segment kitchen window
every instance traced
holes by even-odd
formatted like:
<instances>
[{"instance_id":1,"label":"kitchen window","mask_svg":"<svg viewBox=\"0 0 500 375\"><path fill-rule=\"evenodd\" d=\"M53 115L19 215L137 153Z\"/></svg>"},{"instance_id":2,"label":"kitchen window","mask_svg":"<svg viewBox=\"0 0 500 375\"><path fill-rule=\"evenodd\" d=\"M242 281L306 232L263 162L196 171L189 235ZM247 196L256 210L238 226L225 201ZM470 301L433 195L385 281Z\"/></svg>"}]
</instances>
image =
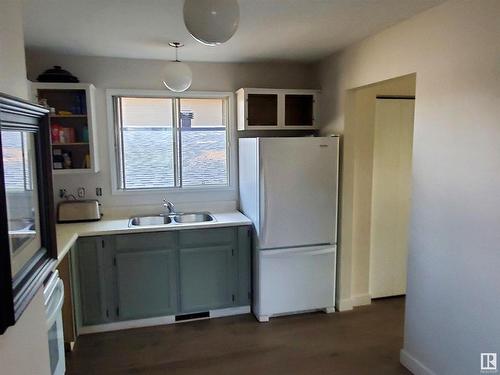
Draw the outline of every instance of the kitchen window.
<instances>
[{"instance_id":1,"label":"kitchen window","mask_svg":"<svg viewBox=\"0 0 500 375\"><path fill-rule=\"evenodd\" d=\"M229 185L229 97L214 94L198 97L185 94L179 97L159 97L124 95L112 95L113 110L116 190L126 191L176 188L211 187L223 187Z\"/></svg>"}]
</instances>

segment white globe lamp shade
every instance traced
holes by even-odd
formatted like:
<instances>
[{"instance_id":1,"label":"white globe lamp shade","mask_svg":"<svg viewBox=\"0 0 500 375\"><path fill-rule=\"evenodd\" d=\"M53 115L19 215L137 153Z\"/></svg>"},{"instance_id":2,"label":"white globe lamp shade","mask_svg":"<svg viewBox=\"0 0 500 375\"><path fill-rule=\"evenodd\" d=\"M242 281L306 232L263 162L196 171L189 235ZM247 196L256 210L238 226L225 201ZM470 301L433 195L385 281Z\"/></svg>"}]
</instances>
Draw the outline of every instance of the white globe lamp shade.
<instances>
[{"instance_id":1,"label":"white globe lamp shade","mask_svg":"<svg viewBox=\"0 0 500 375\"><path fill-rule=\"evenodd\" d=\"M238 28L240 15L238 1L236 0L185 0L183 10L184 18L184 22L188 30L193 37L200 42L207 45L214 46L228 41L234 34Z\"/></svg>"},{"instance_id":2,"label":"white globe lamp shade","mask_svg":"<svg viewBox=\"0 0 500 375\"><path fill-rule=\"evenodd\" d=\"M172 61L168 62L163 72L163 84L170 90L176 92L182 92L187 90L191 86L192 80L192 72L188 65L179 61Z\"/></svg>"}]
</instances>

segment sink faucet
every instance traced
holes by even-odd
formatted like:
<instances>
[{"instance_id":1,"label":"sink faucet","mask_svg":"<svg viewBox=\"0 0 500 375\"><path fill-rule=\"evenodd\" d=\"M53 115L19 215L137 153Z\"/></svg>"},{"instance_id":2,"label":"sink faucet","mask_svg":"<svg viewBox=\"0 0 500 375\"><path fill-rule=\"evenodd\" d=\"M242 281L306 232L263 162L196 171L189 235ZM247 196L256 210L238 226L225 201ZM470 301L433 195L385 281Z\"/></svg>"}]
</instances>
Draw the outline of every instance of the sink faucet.
<instances>
[{"instance_id":1,"label":"sink faucet","mask_svg":"<svg viewBox=\"0 0 500 375\"><path fill-rule=\"evenodd\" d=\"M163 200L163 206L165 210L165 215L175 214L175 208L173 203L164 199Z\"/></svg>"}]
</instances>

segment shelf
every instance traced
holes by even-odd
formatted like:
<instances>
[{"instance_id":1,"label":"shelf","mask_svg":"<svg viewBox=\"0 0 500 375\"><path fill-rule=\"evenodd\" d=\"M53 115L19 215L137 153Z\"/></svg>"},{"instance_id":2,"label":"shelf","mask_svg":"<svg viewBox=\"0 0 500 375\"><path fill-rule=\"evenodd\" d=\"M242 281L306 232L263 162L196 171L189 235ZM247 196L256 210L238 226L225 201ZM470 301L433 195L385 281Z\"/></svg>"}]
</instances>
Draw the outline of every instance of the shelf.
<instances>
[{"instance_id":1,"label":"shelf","mask_svg":"<svg viewBox=\"0 0 500 375\"><path fill-rule=\"evenodd\" d=\"M78 83L45 83L33 82L31 86L34 100L38 102L43 98L50 108L55 108L55 112L49 114L48 118L52 137L53 126L60 125L63 129L68 128L73 130L63 131L64 137L54 137L54 141L50 146L51 153L56 153L56 163L63 163L58 154L67 153L71 160L71 165L75 168L61 169L53 169L54 175L86 174L99 172L99 163L96 128L95 103L95 88L92 84ZM60 111L67 112L71 114L61 114ZM81 168L84 166L89 168ZM65 142L58 142L60 140Z\"/></svg>"},{"instance_id":2,"label":"shelf","mask_svg":"<svg viewBox=\"0 0 500 375\"><path fill-rule=\"evenodd\" d=\"M53 143L52 146L55 147L70 147L85 146L89 146L89 143L87 142L75 142L73 143Z\"/></svg>"},{"instance_id":3,"label":"shelf","mask_svg":"<svg viewBox=\"0 0 500 375\"><path fill-rule=\"evenodd\" d=\"M57 174L55 175L62 174L60 175L67 174L86 174L93 173L93 170L90 168L71 168L67 169L53 169L53 174Z\"/></svg>"}]
</instances>

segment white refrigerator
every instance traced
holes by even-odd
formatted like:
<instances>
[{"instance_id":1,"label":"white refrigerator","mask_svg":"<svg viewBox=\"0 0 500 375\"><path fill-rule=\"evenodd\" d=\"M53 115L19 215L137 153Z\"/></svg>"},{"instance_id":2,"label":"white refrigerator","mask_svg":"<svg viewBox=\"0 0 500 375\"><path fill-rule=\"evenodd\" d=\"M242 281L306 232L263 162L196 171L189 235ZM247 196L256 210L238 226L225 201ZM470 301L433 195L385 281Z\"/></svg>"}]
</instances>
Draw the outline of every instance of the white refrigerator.
<instances>
[{"instance_id":1,"label":"white refrigerator","mask_svg":"<svg viewBox=\"0 0 500 375\"><path fill-rule=\"evenodd\" d=\"M253 259L253 312L259 321L267 321L273 316L323 309L328 312L334 312L337 227L339 149L339 137L312 137L280 138L240 138L239 143L239 172L240 210L252 220L255 229Z\"/></svg>"}]
</instances>

